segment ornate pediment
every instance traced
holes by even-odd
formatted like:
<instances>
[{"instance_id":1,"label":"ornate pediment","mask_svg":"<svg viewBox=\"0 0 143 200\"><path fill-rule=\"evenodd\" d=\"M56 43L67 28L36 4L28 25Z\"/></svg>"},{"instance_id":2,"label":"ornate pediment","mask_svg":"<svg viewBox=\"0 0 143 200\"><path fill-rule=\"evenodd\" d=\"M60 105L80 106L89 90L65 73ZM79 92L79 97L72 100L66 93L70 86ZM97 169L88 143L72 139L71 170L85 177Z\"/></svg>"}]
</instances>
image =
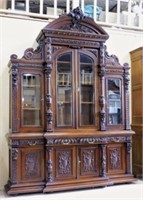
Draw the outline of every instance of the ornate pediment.
<instances>
[{"instance_id":1,"label":"ornate pediment","mask_svg":"<svg viewBox=\"0 0 143 200\"><path fill-rule=\"evenodd\" d=\"M41 32L37 38L37 41L39 41L45 37L55 37L55 34L58 39L60 37L65 38L71 36L69 37L79 37L88 39L93 40L105 42L109 37L107 33L106 33L102 27L95 23L95 21L90 17L84 15L83 12L79 6L72 11L70 13L59 16L59 18L48 24ZM76 36L75 35L76 32Z\"/></svg>"}]
</instances>

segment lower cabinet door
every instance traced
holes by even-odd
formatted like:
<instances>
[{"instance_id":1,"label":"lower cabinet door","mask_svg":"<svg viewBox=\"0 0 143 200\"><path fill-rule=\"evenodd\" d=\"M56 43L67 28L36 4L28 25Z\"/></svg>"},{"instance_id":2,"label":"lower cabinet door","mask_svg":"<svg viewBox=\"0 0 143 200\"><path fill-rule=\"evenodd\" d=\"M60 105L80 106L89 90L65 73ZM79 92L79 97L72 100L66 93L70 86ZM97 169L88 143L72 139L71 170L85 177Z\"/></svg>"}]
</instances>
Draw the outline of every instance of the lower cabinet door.
<instances>
[{"instance_id":1,"label":"lower cabinet door","mask_svg":"<svg viewBox=\"0 0 143 200\"><path fill-rule=\"evenodd\" d=\"M76 148L73 146L67 146L69 147L63 146L59 146L61 147L48 147L46 152L47 160L46 158L47 162L47 182L66 181L69 179L75 179L76 177Z\"/></svg>"},{"instance_id":2,"label":"lower cabinet door","mask_svg":"<svg viewBox=\"0 0 143 200\"><path fill-rule=\"evenodd\" d=\"M25 182L29 183L32 182L43 181L44 179L44 147L24 147L26 148L20 148L19 151L18 161L19 159L18 166L18 182L24 183Z\"/></svg>"},{"instance_id":3,"label":"lower cabinet door","mask_svg":"<svg viewBox=\"0 0 143 200\"><path fill-rule=\"evenodd\" d=\"M107 147L107 174L110 175L125 174L126 172L126 144L124 143L115 143L113 144L108 144Z\"/></svg>"},{"instance_id":4,"label":"lower cabinet door","mask_svg":"<svg viewBox=\"0 0 143 200\"><path fill-rule=\"evenodd\" d=\"M77 161L78 167L78 177L84 178L88 177L87 178L95 177L99 176L100 167L99 158L99 149L98 145L94 145L90 146L86 146L78 147L78 157Z\"/></svg>"}]
</instances>

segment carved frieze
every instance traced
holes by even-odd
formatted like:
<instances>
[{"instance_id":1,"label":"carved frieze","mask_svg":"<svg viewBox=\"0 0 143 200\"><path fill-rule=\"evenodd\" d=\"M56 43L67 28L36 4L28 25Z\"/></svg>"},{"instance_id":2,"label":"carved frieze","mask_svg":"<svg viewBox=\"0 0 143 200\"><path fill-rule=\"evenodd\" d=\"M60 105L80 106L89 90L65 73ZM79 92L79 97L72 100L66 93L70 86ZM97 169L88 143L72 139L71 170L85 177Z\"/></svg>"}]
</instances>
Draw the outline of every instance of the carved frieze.
<instances>
[{"instance_id":1,"label":"carved frieze","mask_svg":"<svg viewBox=\"0 0 143 200\"><path fill-rule=\"evenodd\" d=\"M82 47L86 46L90 47L99 48L100 44L99 46L99 42L93 41L95 42L91 41L81 40L72 39L58 38L54 37L56 38L52 38L51 42L52 40L52 44L53 43L63 44L71 46L75 46Z\"/></svg>"},{"instance_id":2,"label":"carved frieze","mask_svg":"<svg viewBox=\"0 0 143 200\"><path fill-rule=\"evenodd\" d=\"M50 138L46 138L47 144L47 145L60 144L66 145L71 144L85 144L83 143L88 144L86 143L90 144L103 143L109 143L114 142L112 143L121 142L128 142L126 141L130 140L130 136L118 136L112 137L106 136L108 137L103 136L105 137L85 137L69 138L56 138L58 139Z\"/></svg>"},{"instance_id":3,"label":"carved frieze","mask_svg":"<svg viewBox=\"0 0 143 200\"><path fill-rule=\"evenodd\" d=\"M29 146L42 145L44 144L44 140L40 139L42 140L36 139L32 139L28 140L29 139L25 140L20 140L20 146Z\"/></svg>"}]
</instances>

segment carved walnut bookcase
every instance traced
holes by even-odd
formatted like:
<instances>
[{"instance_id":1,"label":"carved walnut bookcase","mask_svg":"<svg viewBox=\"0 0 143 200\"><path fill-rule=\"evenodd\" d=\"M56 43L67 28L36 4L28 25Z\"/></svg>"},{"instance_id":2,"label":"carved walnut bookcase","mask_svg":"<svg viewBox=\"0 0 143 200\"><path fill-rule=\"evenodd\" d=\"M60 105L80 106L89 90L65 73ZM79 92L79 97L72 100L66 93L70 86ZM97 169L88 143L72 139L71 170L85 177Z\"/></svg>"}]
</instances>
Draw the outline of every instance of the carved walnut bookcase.
<instances>
[{"instance_id":1,"label":"carved walnut bookcase","mask_svg":"<svg viewBox=\"0 0 143 200\"><path fill-rule=\"evenodd\" d=\"M131 145L133 132L130 128L129 119L129 66L126 64L120 65L118 58L114 55L109 56L106 50L105 42L109 37L107 33L89 17L84 16L80 8L76 8L68 14L63 15L46 26L40 33L37 38L38 46L36 50L29 48L24 52L24 56L19 60L15 54L11 55L9 66L10 68L10 132L8 137L9 141L9 163L10 169L9 180L5 188L9 195L24 193L41 192L47 192L105 186L118 183L133 182L134 178L131 172Z\"/></svg>"}]
</instances>

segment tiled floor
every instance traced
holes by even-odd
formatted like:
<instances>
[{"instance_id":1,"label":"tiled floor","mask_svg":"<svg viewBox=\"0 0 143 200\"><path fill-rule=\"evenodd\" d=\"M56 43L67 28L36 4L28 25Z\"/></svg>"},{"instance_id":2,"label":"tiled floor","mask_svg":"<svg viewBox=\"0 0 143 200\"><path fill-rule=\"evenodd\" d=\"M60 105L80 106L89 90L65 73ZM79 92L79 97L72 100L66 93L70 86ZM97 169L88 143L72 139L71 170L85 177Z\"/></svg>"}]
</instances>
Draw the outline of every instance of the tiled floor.
<instances>
[{"instance_id":1,"label":"tiled floor","mask_svg":"<svg viewBox=\"0 0 143 200\"><path fill-rule=\"evenodd\" d=\"M53 193L41 194L37 194L21 195L9 197L4 193L6 192L0 191L0 200L4 200L10 198L8 199L15 200L142 200L143 198L143 180L136 180L138 181L129 184L125 184L110 186L102 188L91 189L85 190L80 190L64 192Z\"/></svg>"}]
</instances>

